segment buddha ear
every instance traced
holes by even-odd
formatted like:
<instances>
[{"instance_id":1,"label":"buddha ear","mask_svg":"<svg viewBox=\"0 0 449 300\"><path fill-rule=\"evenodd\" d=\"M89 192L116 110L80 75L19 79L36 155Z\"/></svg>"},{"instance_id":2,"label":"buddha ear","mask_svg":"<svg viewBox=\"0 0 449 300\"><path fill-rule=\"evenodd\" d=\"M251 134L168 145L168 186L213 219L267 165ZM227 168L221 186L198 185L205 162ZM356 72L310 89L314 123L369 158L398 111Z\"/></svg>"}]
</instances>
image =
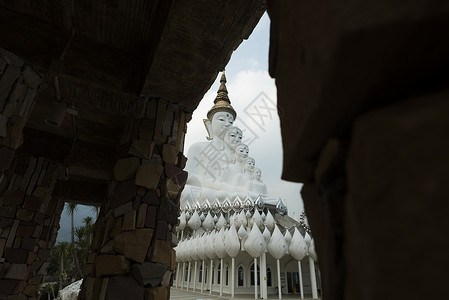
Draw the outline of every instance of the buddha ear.
<instances>
[{"instance_id":1,"label":"buddha ear","mask_svg":"<svg viewBox=\"0 0 449 300\"><path fill-rule=\"evenodd\" d=\"M211 125L211 121L208 119L203 119L204 124L206 128L208 135L206 138L207 140L211 140L214 138L211 135L212 130Z\"/></svg>"}]
</instances>

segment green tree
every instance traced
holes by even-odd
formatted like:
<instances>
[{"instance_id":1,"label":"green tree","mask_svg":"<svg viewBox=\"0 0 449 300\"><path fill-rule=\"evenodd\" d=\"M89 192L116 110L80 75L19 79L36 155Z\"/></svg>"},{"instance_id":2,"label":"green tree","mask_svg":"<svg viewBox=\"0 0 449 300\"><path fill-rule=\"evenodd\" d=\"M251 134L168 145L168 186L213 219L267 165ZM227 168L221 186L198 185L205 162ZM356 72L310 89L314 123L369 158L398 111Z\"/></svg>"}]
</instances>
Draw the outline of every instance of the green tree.
<instances>
[{"instance_id":1,"label":"green tree","mask_svg":"<svg viewBox=\"0 0 449 300\"><path fill-rule=\"evenodd\" d=\"M71 242L73 245L74 241L74 235L75 231L74 226L74 215L78 210L77 204L71 202L66 204L67 213L71 218Z\"/></svg>"},{"instance_id":2,"label":"green tree","mask_svg":"<svg viewBox=\"0 0 449 300\"><path fill-rule=\"evenodd\" d=\"M67 242L59 242L54 248L54 250L57 255L59 259L59 263L60 269L59 274L60 272L59 281L59 290L63 289L62 288L62 284L64 280L64 273L65 275L64 266L64 262L66 258L69 253L70 244Z\"/></svg>"}]
</instances>

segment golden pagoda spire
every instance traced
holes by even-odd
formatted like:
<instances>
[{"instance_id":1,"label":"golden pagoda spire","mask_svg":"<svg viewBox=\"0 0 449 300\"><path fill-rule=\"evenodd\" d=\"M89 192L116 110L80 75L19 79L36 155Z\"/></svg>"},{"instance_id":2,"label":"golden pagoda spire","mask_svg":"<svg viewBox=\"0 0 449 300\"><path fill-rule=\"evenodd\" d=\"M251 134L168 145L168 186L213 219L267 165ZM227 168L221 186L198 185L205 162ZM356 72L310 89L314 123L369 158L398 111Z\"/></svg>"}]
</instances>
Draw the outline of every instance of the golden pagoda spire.
<instances>
[{"instance_id":1,"label":"golden pagoda spire","mask_svg":"<svg viewBox=\"0 0 449 300\"><path fill-rule=\"evenodd\" d=\"M207 114L208 119L212 121L213 114L219 111L224 111L228 112L232 114L235 121L237 115L231 104L230 100L228 96L228 92L226 86L226 82L227 82L225 74L225 71L223 71L222 74L220 81L220 86L218 90L216 98L215 98L213 107L211 108Z\"/></svg>"}]
</instances>

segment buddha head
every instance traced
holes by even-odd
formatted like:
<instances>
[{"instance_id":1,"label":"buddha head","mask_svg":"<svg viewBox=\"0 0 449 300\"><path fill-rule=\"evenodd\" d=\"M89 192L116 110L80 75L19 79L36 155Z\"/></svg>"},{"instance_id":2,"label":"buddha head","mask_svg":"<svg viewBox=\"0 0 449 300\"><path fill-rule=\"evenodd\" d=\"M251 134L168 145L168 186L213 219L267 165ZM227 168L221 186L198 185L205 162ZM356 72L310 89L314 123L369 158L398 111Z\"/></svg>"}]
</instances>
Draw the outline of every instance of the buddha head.
<instances>
[{"instance_id":1,"label":"buddha head","mask_svg":"<svg viewBox=\"0 0 449 300\"><path fill-rule=\"evenodd\" d=\"M225 147L231 150L234 150L242 141L242 132L239 128L234 126L229 126L231 127L228 127L224 134L224 135L223 139L225 143Z\"/></svg>"},{"instance_id":2,"label":"buddha head","mask_svg":"<svg viewBox=\"0 0 449 300\"><path fill-rule=\"evenodd\" d=\"M256 181L261 181L261 174L262 172L260 168L254 168L253 175L253 179L258 180Z\"/></svg>"},{"instance_id":3,"label":"buddha head","mask_svg":"<svg viewBox=\"0 0 449 300\"><path fill-rule=\"evenodd\" d=\"M239 144L235 149L235 152L234 152L238 161L242 162L247 158L248 158L249 151L249 147L247 145L243 144Z\"/></svg>"},{"instance_id":4,"label":"buddha head","mask_svg":"<svg viewBox=\"0 0 449 300\"><path fill-rule=\"evenodd\" d=\"M236 117L236 113L232 106L228 97L228 93L225 85L226 81L225 73L223 72L220 82L221 84L216 96L213 107L208 111L207 115L207 119L203 120L209 135L208 139L211 140L216 138L223 140L225 130L232 125Z\"/></svg>"},{"instance_id":5,"label":"buddha head","mask_svg":"<svg viewBox=\"0 0 449 300\"><path fill-rule=\"evenodd\" d=\"M245 172L251 173L252 174L255 167L255 159L250 157L245 158L244 167Z\"/></svg>"}]
</instances>

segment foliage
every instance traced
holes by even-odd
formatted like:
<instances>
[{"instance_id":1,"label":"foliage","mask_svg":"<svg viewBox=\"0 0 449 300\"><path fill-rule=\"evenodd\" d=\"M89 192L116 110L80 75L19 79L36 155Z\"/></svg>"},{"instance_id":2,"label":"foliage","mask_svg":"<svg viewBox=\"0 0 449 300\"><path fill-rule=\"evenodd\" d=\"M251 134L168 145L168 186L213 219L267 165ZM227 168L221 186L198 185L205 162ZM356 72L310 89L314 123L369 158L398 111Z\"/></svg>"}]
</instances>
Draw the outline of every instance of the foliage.
<instances>
[{"instance_id":1,"label":"foliage","mask_svg":"<svg viewBox=\"0 0 449 300\"><path fill-rule=\"evenodd\" d=\"M93 238L94 220L92 217L88 216L83 219L83 226L77 227L72 226L73 242L59 242L53 248L51 261L47 271L47 281L53 281L59 283L56 285L61 288L82 277L82 270L86 263L91 243ZM68 204L67 203L68 213L73 219L73 216L77 211L76 205ZM42 295L48 295L47 291L41 290ZM59 287L55 287L55 294ZM44 298L41 295L41 299L47 299L46 297Z\"/></svg>"}]
</instances>

